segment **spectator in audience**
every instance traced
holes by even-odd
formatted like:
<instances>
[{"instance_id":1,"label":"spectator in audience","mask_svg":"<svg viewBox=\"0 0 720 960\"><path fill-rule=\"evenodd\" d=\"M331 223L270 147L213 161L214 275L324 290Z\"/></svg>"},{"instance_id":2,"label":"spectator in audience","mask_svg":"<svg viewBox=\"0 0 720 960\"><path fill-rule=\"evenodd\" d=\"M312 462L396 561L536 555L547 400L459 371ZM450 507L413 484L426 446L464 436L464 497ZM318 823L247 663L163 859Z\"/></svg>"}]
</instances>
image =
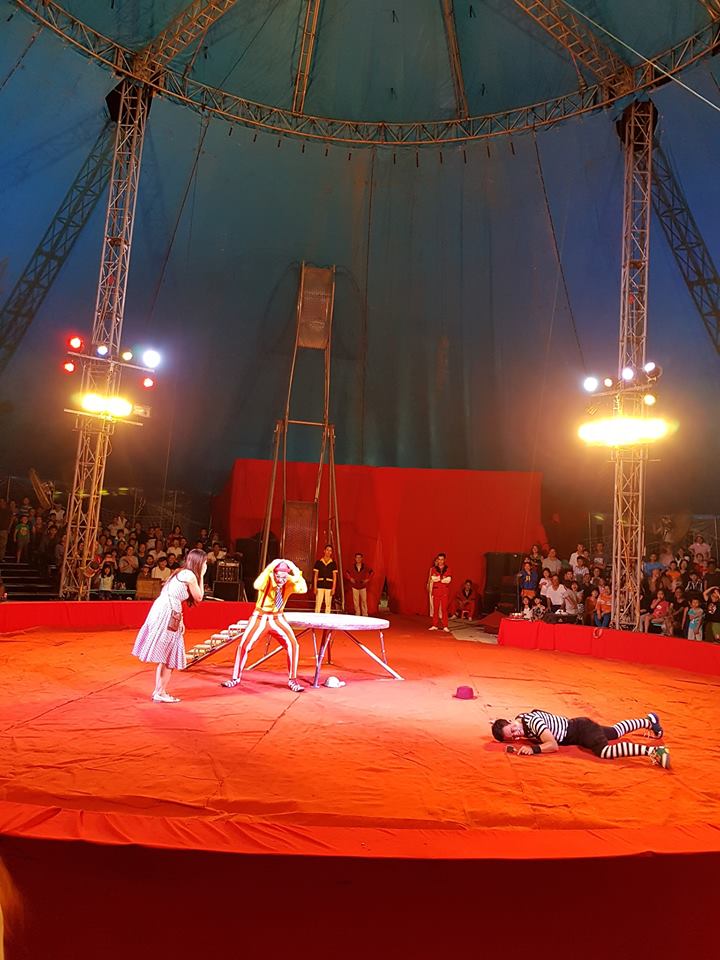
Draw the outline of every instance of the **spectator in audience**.
<instances>
[{"instance_id":1,"label":"spectator in audience","mask_svg":"<svg viewBox=\"0 0 720 960\"><path fill-rule=\"evenodd\" d=\"M542 597L536 596L532 602L532 620L542 620L547 612L547 609Z\"/></svg>"},{"instance_id":2,"label":"spectator in audience","mask_svg":"<svg viewBox=\"0 0 720 960\"><path fill-rule=\"evenodd\" d=\"M466 578L454 602L454 606L455 612L453 616L459 619L469 621L474 619L477 596L475 589L471 580ZM535 594L531 595L524 593L522 598L528 601L528 608Z\"/></svg>"},{"instance_id":3,"label":"spectator in audience","mask_svg":"<svg viewBox=\"0 0 720 960\"><path fill-rule=\"evenodd\" d=\"M602 579L603 569L595 564L592 568L591 582L596 586L599 586Z\"/></svg>"},{"instance_id":4,"label":"spectator in audience","mask_svg":"<svg viewBox=\"0 0 720 960\"><path fill-rule=\"evenodd\" d=\"M710 586L704 593L704 598L706 602L704 636L705 640L711 642L720 642L720 587L714 586Z\"/></svg>"},{"instance_id":5,"label":"spectator in audience","mask_svg":"<svg viewBox=\"0 0 720 960\"><path fill-rule=\"evenodd\" d=\"M711 555L711 550L710 545L705 542L703 536L699 534L694 537L694 542L690 544L688 550L692 559L696 563L699 561L708 560Z\"/></svg>"},{"instance_id":6,"label":"spectator in audience","mask_svg":"<svg viewBox=\"0 0 720 960\"><path fill-rule=\"evenodd\" d=\"M596 542L595 549L591 559L593 567L598 567L601 571L605 570L608 565L608 558L606 554L603 542Z\"/></svg>"},{"instance_id":7,"label":"spectator in audience","mask_svg":"<svg viewBox=\"0 0 720 960\"><path fill-rule=\"evenodd\" d=\"M182 550L180 546L180 541L178 537L172 537L167 548L168 559L170 555L174 555L176 558L182 556Z\"/></svg>"},{"instance_id":8,"label":"spectator in audience","mask_svg":"<svg viewBox=\"0 0 720 960\"><path fill-rule=\"evenodd\" d=\"M579 590L579 586L576 581L572 581L568 590L566 587L566 593L564 603L565 612L571 620L577 621L581 614L581 600Z\"/></svg>"},{"instance_id":9,"label":"spectator in audience","mask_svg":"<svg viewBox=\"0 0 720 960\"><path fill-rule=\"evenodd\" d=\"M519 582L520 596L532 599L537 593L540 578L538 568L532 564L531 559L525 559L519 575Z\"/></svg>"},{"instance_id":10,"label":"spectator in audience","mask_svg":"<svg viewBox=\"0 0 720 960\"><path fill-rule=\"evenodd\" d=\"M128 546L124 554L119 558L118 565L118 571L123 584L126 589L134 589L138 574L139 568L139 560L132 546Z\"/></svg>"},{"instance_id":11,"label":"spectator in audience","mask_svg":"<svg viewBox=\"0 0 720 960\"><path fill-rule=\"evenodd\" d=\"M543 559L540 544L534 543L527 558L534 567L540 572L543 566Z\"/></svg>"},{"instance_id":12,"label":"spectator in audience","mask_svg":"<svg viewBox=\"0 0 720 960\"><path fill-rule=\"evenodd\" d=\"M31 534L31 529L27 513L25 514L19 514L15 528L13 538L16 550L16 563L26 560Z\"/></svg>"},{"instance_id":13,"label":"spectator in audience","mask_svg":"<svg viewBox=\"0 0 720 960\"><path fill-rule=\"evenodd\" d=\"M550 570L551 574L555 574L559 575L562 569L562 561L558 558L556 548L550 548L546 557L543 562L544 567Z\"/></svg>"},{"instance_id":14,"label":"spectator in audience","mask_svg":"<svg viewBox=\"0 0 720 960\"><path fill-rule=\"evenodd\" d=\"M583 623L588 626L594 625L594 618L597 602L599 595L599 588L593 585L585 599L584 606Z\"/></svg>"},{"instance_id":15,"label":"spectator in audience","mask_svg":"<svg viewBox=\"0 0 720 960\"><path fill-rule=\"evenodd\" d=\"M547 589L551 586L552 578L551 572L546 566L542 572L542 576L538 583L539 592L541 597L546 598L547 596Z\"/></svg>"},{"instance_id":16,"label":"spectator in audience","mask_svg":"<svg viewBox=\"0 0 720 960\"><path fill-rule=\"evenodd\" d=\"M663 564L659 562L657 554L651 551L649 559L643 563L643 573L649 578L655 570L661 572L664 568Z\"/></svg>"},{"instance_id":17,"label":"spectator in audience","mask_svg":"<svg viewBox=\"0 0 720 960\"><path fill-rule=\"evenodd\" d=\"M149 564L145 563L140 566L136 582L140 580L148 580L152 579L152 570Z\"/></svg>"},{"instance_id":18,"label":"spectator in audience","mask_svg":"<svg viewBox=\"0 0 720 960\"><path fill-rule=\"evenodd\" d=\"M570 567L574 570L577 565L578 561L580 557L586 557L586 551L583 543L577 543L576 549L570 556L569 561Z\"/></svg>"},{"instance_id":19,"label":"spectator in audience","mask_svg":"<svg viewBox=\"0 0 720 960\"><path fill-rule=\"evenodd\" d=\"M112 594L114 579L114 570L111 564L105 562L101 569L99 579L99 597L103 600L108 600L112 599Z\"/></svg>"},{"instance_id":20,"label":"spectator in audience","mask_svg":"<svg viewBox=\"0 0 720 960\"><path fill-rule=\"evenodd\" d=\"M0 499L0 562L4 561L6 552L10 526L12 518L12 513L6 499Z\"/></svg>"},{"instance_id":21,"label":"spectator in audience","mask_svg":"<svg viewBox=\"0 0 720 960\"><path fill-rule=\"evenodd\" d=\"M576 580L580 583L586 574L589 576L590 572L587 562L587 558L582 554L576 557L575 563L571 563L573 574Z\"/></svg>"},{"instance_id":22,"label":"spectator in audience","mask_svg":"<svg viewBox=\"0 0 720 960\"><path fill-rule=\"evenodd\" d=\"M667 582L667 588L674 593L675 588L682 583L682 575L680 571L676 560L672 558L664 572L664 578Z\"/></svg>"},{"instance_id":23,"label":"spectator in audience","mask_svg":"<svg viewBox=\"0 0 720 960\"><path fill-rule=\"evenodd\" d=\"M566 587L560 583L560 580L557 574L553 574L551 580L550 586L546 590L546 596L551 612L556 613L561 610L565 610L565 602L568 591Z\"/></svg>"},{"instance_id":24,"label":"spectator in audience","mask_svg":"<svg viewBox=\"0 0 720 960\"><path fill-rule=\"evenodd\" d=\"M670 602L666 598L665 592L661 587L650 603L650 610L641 619L641 629L644 632L651 632L650 628L653 626L658 627L660 632L669 636L672 629L672 610Z\"/></svg>"},{"instance_id":25,"label":"spectator in audience","mask_svg":"<svg viewBox=\"0 0 720 960\"><path fill-rule=\"evenodd\" d=\"M595 604L595 608L593 618L593 623L595 627L605 628L609 626L610 622L612 607L612 595L609 587L603 582L600 587L600 592Z\"/></svg>"},{"instance_id":26,"label":"spectator in audience","mask_svg":"<svg viewBox=\"0 0 720 960\"><path fill-rule=\"evenodd\" d=\"M226 556L226 552L218 541L214 541L212 545L212 549L207 555L207 559L208 567L206 575L206 579L208 583L212 584L216 578L216 573L217 563Z\"/></svg>"},{"instance_id":27,"label":"spectator in audience","mask_svg":"<svg viewBox=\"0 0 720 960\"><path fill-rule=\"evenodd\" d=\"M170 578L171 572L168 568L166 556L163 556L158 559L157 564L153 569L151 575L152 579L158 579L164 582Z\"/></svg>"},{"instance_id":28,"label":"spectator in audience","mask_svg":"<svg viewBox=\"0 0 720 960\"><path fill-rule=\"evenodd\" d=\"M707 568L703 583L704 591L711 587L720 587L720 571L717 570L716 560L714 558L710 558L707 564Z\"/></svg>"},{"instance_id":29,"label":"spectator in audience","mask_svg":"<svg viewBox=\"0 0 720 960\"><path fill-rule=\"evenodd\" d=\"M176 556L172 554L170 554L167 559L168 568L172 573L181 566L181 564Z\"/></svg>"},{"instance_id":30,"label":"spectator in audience","mask_svg":"<svg viewBox=\"0 0 720 960\"><path fill-rule=\"evenodd\" d=\"M688 580L685 589L685 594L689 602L694 595L702 598L703 589L702 582L699 575L696 571L692 570L689 574Z\"/></svg>"},{"instance_id":31,"label":"spectator in audience","mask_svg":"<svg viewBox=\"0 0 720 960\"><path fill-rule=\"evenodd\" d=\"M532 605L530 597L524 595L521 599L519 612L524 620L532 620L533 616Z\"/></svg>"},{"instance_id":32,"label":"spectator in audience","mask_svg":"<svg viewBox=\"0 0 720 960\"><path fill-rule=\"evenodd\" d=\"M0 602L5 602L8 598L7 591L5 585L1 576L0 577ZM1 936L1 931L0 934Z\"/></svg>"},{"instance_id":33,"label":"spectator in audience","mask_svg":"<svg viewBox=\"0 0 720 960\"><path fill-rule=\"evenodd\" d=\"M701 598L696 594L692 594L689 599L689 606L685 611L685 623L686 635L688 639L698 641L703 639L702 624L703 624L704 612L701 605Z\"/></svg>"},{"instance_id":34,"label":"spectator in audience","mask_svg":"<svg viewBox=\"0 0 720 960\"><path fill-rule=\"evenodd\" d=\"M672 603L672 617L673 635L679 637L683 637L683 626L685 618L685 611L689 604L684 592L682 586L677 586L673 592Z\"/></svg>"}]
</instances>

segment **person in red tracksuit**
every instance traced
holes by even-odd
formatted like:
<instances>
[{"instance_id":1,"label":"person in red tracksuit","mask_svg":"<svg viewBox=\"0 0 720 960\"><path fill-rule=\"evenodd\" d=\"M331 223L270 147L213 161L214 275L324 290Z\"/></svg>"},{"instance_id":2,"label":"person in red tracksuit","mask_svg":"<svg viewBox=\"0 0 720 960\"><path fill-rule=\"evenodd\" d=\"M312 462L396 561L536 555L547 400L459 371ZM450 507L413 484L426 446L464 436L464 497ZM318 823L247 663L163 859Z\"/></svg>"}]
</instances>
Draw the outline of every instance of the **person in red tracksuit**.
<instances>
[{"instance_id":1,"label":"person in red tracksuit","mask_svg":"<svg viewBox=\"0 0 720 960\"><path fill-rule=\"evenodd\" d=\"M432 625L429 630L438 630L438 624L441 623L444 632L449 632L448 621L448 608L451 578L450 570L446 562L446 557L445 553L439 553L435 558L434 563L429 572L428 583L428 590L430 597L430 606L432 618Z\"/></svg>"}]
</instances>

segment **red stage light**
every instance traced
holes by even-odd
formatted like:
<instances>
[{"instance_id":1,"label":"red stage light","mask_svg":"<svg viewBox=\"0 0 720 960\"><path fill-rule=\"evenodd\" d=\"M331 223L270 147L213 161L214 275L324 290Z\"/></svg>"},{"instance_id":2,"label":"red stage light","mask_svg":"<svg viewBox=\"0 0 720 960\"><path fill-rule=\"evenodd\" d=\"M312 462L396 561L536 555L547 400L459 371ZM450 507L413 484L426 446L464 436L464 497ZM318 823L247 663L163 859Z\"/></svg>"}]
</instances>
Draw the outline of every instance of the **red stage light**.
<instances>
[{"instance_id":1,"label":"red stage light","mask_svg":"<svg viewBox=\"0 0 720 960\"><path fill-rule=\"evenodd\" d=\"M148 376L143 379L142 384L144 388L150 389L155 386L155 380L151 377Z\"/></svg>"},{"instance_id":2,"label":"red stage light","mask_svg":"<svg viewBox=\"0 0 720 960\"><path fill-rule=\"evenodd\" d=\"M78 351L82 350L84 346L84 342L82 338L77 335L73 335L68 339L67 343L69 348L74 351Z\"/></svg>"},{"instance_id":3,"label":"red stage light","mask_svg":"<svg viewBox=\"0 0 720 960\"><path fill-rule=\"evenodd\" d=\"M63 369L68 373L73 373L75 370L75 363L72 361L68 361L63 364Z\"/></svg>"}]
</instances>

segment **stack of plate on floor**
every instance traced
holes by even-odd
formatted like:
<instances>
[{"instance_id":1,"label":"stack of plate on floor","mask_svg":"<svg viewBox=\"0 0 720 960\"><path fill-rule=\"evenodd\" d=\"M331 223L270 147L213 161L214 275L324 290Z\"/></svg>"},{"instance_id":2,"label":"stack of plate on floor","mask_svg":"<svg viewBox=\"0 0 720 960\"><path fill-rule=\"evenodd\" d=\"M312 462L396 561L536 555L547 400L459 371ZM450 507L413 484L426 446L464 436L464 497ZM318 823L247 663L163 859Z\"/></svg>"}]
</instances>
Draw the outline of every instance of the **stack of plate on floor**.
<instances>
[{"instance_id":1,"label":"stack of plate on floor","mask_svg":"<svg viewBox=\"0 0 720 960\"><path fill-rule=\"evenodd\" d=\"M221 647L237 638L239 634L243 632L246 626L248 621L241 621L232 624L226 629L212 635L210 639L196 645L187 652L187 660L188 664L194 662L212 651Z\"/></svg>"}]
</instances>

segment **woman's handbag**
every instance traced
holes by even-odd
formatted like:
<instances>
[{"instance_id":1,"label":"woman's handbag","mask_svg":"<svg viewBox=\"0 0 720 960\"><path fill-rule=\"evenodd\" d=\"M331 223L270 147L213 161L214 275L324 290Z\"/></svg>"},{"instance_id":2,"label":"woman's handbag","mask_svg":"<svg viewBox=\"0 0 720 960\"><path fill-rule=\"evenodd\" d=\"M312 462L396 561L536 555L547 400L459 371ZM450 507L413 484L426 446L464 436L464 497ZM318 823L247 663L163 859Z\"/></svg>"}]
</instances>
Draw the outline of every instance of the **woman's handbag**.
<instances>
[{"instance_id":1,"label":"woman's handbag","mask_svg":"<svg viewBox=\"0 0 720 960\"><path fill-rule=\"evenodd\" d=\"M180 628L182 621L182 613L173 611L171 614L168 624L168 631L173 632L178 632Z\"/></svg>"}]
</instances>

